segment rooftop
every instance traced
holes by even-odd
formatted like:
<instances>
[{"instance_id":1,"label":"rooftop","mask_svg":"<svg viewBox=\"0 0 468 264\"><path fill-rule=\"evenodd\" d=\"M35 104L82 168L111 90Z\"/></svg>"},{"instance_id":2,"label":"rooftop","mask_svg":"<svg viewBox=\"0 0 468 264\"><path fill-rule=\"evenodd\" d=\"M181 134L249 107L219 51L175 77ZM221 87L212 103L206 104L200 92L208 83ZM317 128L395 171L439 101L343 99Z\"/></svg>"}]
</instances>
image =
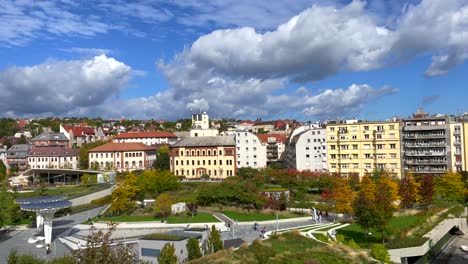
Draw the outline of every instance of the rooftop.
<instances>
[{"instance_id":1,"label":"rooftop","mask_svg":"<svg viewBox=\"0 0 468 264\"><path fill-rule=\"evenodd\" d=\"M257 136L260 140L263 143L267 143L269 142L269 138L274 138L274 142L285 143L287 138L287 135L285 134L258 134Z\"/></svg>"},{"instance_id":2,"label":"rooftop","mask_svg":"<svg viewBox=\"0 0 468 264\"><path fill-rule=\"evenodd\" d=\"M108 143L103 145L89 150L89 152L104 152L125 151L138 151L155 150L155 148L150 146L148 146L142 143Z\"/></svg>"},{"instance_id":3,"label":"rooftop","mask_svg":"<svg viewBox=\"0 0 468 264\"><path fill-rule=\"evenodd\" d=\"M43 132L43 133L31 139L31 141L68 141L68 139L63 133L51 132Z\"/></svg>"},{"instance_id":4,"label":"rooftop","mask_svg":"<svg viewBox=\"0 0 468 264\"><path fill-rule=\"evenodd\" d=\"M176 138L178 137L174 134L169 132L163 131L157 131L153 132L129 132L120 134L116 136L114 136L114 139L120 139L139 138Z\"/></svg>"},{"instance_id":5,"label":"rooftop","mask_svg":"<svg viewBox=\"0 0 468 264\"><path fill-rule=\"evenodd\" d=\"M28 156L58 156L56 157L63 156L77 156L79 152L79 150L77 149L73 149L61 147L38 147L31 149L28 154Z\"/></svg>"},{"instance_id":6,"label":"rooftop","mask_svg":"<svg viewBox=\"0 0 468 264\"><path fill-rule=\"evenodd\" d=\"M184 138L178 142L171 146L171 148L176 147L197 147L218 146L235 146L235 141L233 137L231 136L216 136L214 137L188 137Z\"/></svg>"}]
</instances>

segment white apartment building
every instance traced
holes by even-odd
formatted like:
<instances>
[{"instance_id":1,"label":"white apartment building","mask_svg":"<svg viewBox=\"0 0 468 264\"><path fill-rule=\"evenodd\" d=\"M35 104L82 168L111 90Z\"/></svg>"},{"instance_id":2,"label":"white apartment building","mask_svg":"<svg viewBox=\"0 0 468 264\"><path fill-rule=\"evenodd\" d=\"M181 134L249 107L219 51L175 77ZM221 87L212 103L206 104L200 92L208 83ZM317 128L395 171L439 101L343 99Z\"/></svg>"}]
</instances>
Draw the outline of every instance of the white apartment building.
<instances>
[{"instance_id":1,"label":"white apartment building","mask_svg":"<svg viewBox=\"0 0 468 264\"><path fill-rule=\"evenodd\" d=\"M267 163L267 145L262 143L258 136L250 132L244 131L236 131L235 135L237 158L237 168L245 167L260 168L266 167Z\"/></svg>"},{"instance_id":2,"label":"white apartment building","mask_svg":"<svg viewBox=\"0 0 468 264\"><path fill-rule=\"evenodd\" d=\"M156 159L156 152L155 148L146 145L142 143L109 143L89 150L89 166L96 163L98 164L100 169L110 168L118 171L129 170L135 170L146 169L152 166L153 163Z\"/></svg>"},{"instance_id":3,"label":"white apartment building","mask_svg":"<svg viewBox=\"0 0 468 264\"><path fill-rule=\"evenodd\" d=\"M36 147L30 150L28 154L27 161L29 168L34 169L44 169L48 168L63 169L77 169L78 149L71 149L66 147L60 146L53 146L51 147Z\"/></svg>"},{"instance_id":4,"label":"white apartment building","mask_svg":"<svg viewBox=\"0 0 468 264\"><path fill-rule=\"evenodd\" d=\"M167 144L171 145L177 142L178 138L175 134L169 132L163 131L156 131L154 132L129 132L120 134L114 137L113 140L114 143L142 143L146 145L151 146L163 144Z\"/></svg>"},{"instance_id":5,"label":"white apartment building","mask_svg":"<svg viewBox=\"0 0 468 264\"><path fill-rule=\"evenodd\" d=\"M326 134L326 128L320 128L316 125L309 125L298 128L294 131L289 139L286 149L285 161L285 165L290 168L294 168L301 171L304 170L308 170L318 172L323 172L327 171L327 157Z\"/></svg>"}]
</instances>

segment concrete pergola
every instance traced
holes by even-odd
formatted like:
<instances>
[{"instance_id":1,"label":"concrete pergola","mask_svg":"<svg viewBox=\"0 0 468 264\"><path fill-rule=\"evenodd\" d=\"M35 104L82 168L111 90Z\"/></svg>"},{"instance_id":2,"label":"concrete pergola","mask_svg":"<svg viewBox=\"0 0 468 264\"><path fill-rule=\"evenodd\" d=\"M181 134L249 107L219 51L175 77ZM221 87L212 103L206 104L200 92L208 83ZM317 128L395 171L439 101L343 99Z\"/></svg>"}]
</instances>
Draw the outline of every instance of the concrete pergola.
<instances>
[{"instance_id":1,"label":"concrete pergola","mask_svg":"<svg viewBox=\"0 0 468 264\"><path fill-rule=\"evenodd\" d=\"M64 196L40 196L42 197L22 198L17 199L14 201L20 205L21 210L35 212L36 214L36 227L39 232L44 232L44 239L46 245L51 243L52 235L52 224L55 212L61 209L67 208L71 206L71 202L64 200L67 198Z\"/></svg>"}]
</instances>

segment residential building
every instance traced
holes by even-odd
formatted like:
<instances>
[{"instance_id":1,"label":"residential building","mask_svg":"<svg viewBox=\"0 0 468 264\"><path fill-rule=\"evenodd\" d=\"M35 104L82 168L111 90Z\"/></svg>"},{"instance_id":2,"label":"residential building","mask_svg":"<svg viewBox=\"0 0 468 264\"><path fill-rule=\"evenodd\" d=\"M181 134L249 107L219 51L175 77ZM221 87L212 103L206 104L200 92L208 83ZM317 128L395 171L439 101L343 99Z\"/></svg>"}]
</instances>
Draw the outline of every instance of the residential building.
<instances>
[{"instance_id":1,"label":"residential building","mask_svg":"<svg viewBox=\"0 0 468 264\"><path fill-rule=\"evenodd\" d=\"M426 113L420 108L417 113L413 114L413 118L402 119L402 147L401 151L403 159L403 170L406 172L440 175L447 171L452 169L452 157L451 152L452 146L450 143L451 136L450 131L449 118L445 116L431 116ZM461 143L460 148L461 151Z\"/></svg>"},{"instance_id":2,"label":"residential building","mask_svg":"<svg viewBox=\"0 0 468 264\"><path fill-rule=\"evenodd\" d=\"M146 145L142 143L108 143L89 150L89 167L91 168L93 164L97 164L100 169L114 169L118 171L131 170L138 170L150 168L156 159L156 152L155 148Z\"/></svg>"},{"instance_id":3,"label":"residential building","mask_svg":"<svg viewBox=\"0 0 468 264\"><path fill-rule=\"evenodd\" d=\"M236 131L235 134L236 149L237 157L237 168L245 167L260 168L266 167L267 163L267 144L262 143L258 136L250 132L246 131Z\"/></svg>"},{"instance_id":4,"label":"residential building","mask_svg":"<svg viewBox=\"0 0 468 264\"><path fill-rule=\"evenodd\" d=\"M463 171L468 171L468 157L467 159L468 151L468 120L464 120L463 124L462 133L463 138L462 140L463 142L462 149L463 160L464 164Z\"/></svg>"},{"instance_id":5,"label":"residential building","mask_svg":"<svg viewBox=\"0 0 468 264\"><path fill-rule=\"evenodd\" d=\"M210 124L209 117L205 112L201 114L193 114L192 117L192 127L190 130L190 137L213 137L218 135L219 131L216 129L210 128Z\"/></svg>"},{"instance_id":6,"label":"residential building","mask_svg":"<svg viewBox=\"0 0 468 264\"><path fill-rule=\"evenodd\" d=\"M276 122L274 121L264 121L258 120L253 124L252 128L252 132L257 133L266 133L274 130Z\"/></svg>"},{"instance_id":7,"label":"residential building","mask_svg":"<svg viewBox=\"0 0 468 264\"><path fill-rule=\"evenodd\" d=\"M7 164L7 150L8 150L7 146L0 146L0 159L6 166Z\"/></svg>"},{"instance_id":8,"label":"residential building","mask_svg":"<svg viewBox=\"0 0 468 264\"><path fill-rule=\"evenodd\" d=\"M21 172L26 170L27 168L27 156L29 151L32 147L32 145L26 144L18 144L11 146L7 151L7 156L6 161L8 165L8 167L17 166L19 171Z\"/></svg>"},{"instance_id":9,"label":"residential building","mask_svg":"<svg viewBox=\"0 0 468 264\"><path fill-rule=\"evenodd\" d=\"M461 122L453 122L451 121L449 125L450 129L450 138L451 148L450 146L451 159L450 170L455 172L466 171L466 151L464 147L465 143L464 132L464 124Z\"/></svg>"},{"instance_id":10,"label":"residential building","mask_svg":"<svg viewBox=\"0 0 468 264\"><path fill-rule=\"evenodd\" d=\"M150 146L165 144L173 144L177 142L178 138L175 134L169 132L163 131L157 131L153 132L129 132L120 134L113 137L113 143L127 143L138 142Z\"/></svg>"},{"instance_id":11,"label":"residential building","mask_svg":"<svg viewBox=\"0 0 468 264\"><path fill-rule=\"evenodd\" d=\"M33 145L37 147L46 146L70 146L69 144L70 142L68 138L63 133L51 132L44 132L39 135L31 139L30 140L30 141Z\"/></svg>"},{"instance_id":12,"label":"residential building","mask_svg":"<svg viewBox=\"0 0 468 264\"><path fill-rule=\"evenodd\" d=\"M60 125L60 133L63 133L69 140L71 146L80 147L84 144L97 141L98 140L106 140L107 138L106 134L102 128L97 129L92 127L86 126L76 126Z\"/></svg>"},{"instance_id":13,"label":"residential building","mask_svg":"<svg viewBox=\"0 0 468 264\"><path fill-rule=\"evenodd\" d=\"M29 151L27 156L29 168L32 169L58 168L65 169L77 169L77 162L79 150L77 149L71 149L66 147L60 146L53 146L49 147L37 147L33 148Z\"/></svg>"},{"instance_id":14,"label":"residential building","mask_svg":"<svg viewBox=\"0 0 468 264\"><path fill-rule=\"evenodd\" d=\"M326 136L326 129L314 124L312 125L306 125L295 130L287 142L285 160L285 166L289 168L294 168L301 171L304 170L308 170L318 172L327 172L327 159ZM300 131L296 132L296 130Z\"/></svg>"},{"instance_id":15,"label":"residential building","mask_svg":"<svg viewBox=\"0 0 468 264\"><path fill-rule=\"evenodd\" d=\"M360 177L377 169L381 170L384 169L392 173L398 177L401 177L400 140L400 123L396 121L376 122L369 122L351 121L347 121L329 122L326 127L327 161L329 173L345 176L357 175Z\"/></svg>"},{"instance_id":16,"label":"residential building","mask_svg":"<svg viewBox=\"0 0 468 264\"><path fill-rule=\"evenodd\" d=\"M170 146L170 169L175 175L184 176L187 178L199 178L204 175L208 175L212 178L220 179L235 175L237 162L236 159L236 145L233 136L217 136L215 137L189 137L181 139L180 141Z\"/></svg>"},{"instance_id":17,"label":"residential building","mask_svg":"<svg viewBox=\"0 0 468 264\"><path fill-rule=\"evenodd\" d=\"M267 163L272 163L277 162L283 160L283 153L285 150L285 145L287 137L287 134L259 134L257 135L261 142L267 146Z\"/></svg>"}]
</instances>

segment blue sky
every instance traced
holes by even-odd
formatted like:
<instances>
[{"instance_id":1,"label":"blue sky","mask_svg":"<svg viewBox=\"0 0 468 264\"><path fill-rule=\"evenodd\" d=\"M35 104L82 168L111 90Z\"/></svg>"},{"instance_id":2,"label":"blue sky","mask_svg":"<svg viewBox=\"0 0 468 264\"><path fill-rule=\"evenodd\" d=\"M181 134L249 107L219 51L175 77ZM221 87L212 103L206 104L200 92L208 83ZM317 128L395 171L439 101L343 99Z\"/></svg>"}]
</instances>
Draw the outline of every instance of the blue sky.
<instances>
[{"instance_id":1,"label":"blue sky","mask_svg":"<svg viewBox=\"0 0 468 264\"><path fill-rule=\"evenodd\" d=\"M0 92L0 110L4 116L21 117L48 116L99 116L107 118L175 119L188 117L192 111L207 111L212 117L247 118L294 118L302 121L357 117L372 120L399 116L406 117L422 106L430 113L456 114L468 111L466 104L468 74L468 0L384 1L314 1L310 0L280 1L215 0L205 1L159 0L112 1L108 0L78 1L14 1L0 0Z\"/></svg>"}]
</instances>

